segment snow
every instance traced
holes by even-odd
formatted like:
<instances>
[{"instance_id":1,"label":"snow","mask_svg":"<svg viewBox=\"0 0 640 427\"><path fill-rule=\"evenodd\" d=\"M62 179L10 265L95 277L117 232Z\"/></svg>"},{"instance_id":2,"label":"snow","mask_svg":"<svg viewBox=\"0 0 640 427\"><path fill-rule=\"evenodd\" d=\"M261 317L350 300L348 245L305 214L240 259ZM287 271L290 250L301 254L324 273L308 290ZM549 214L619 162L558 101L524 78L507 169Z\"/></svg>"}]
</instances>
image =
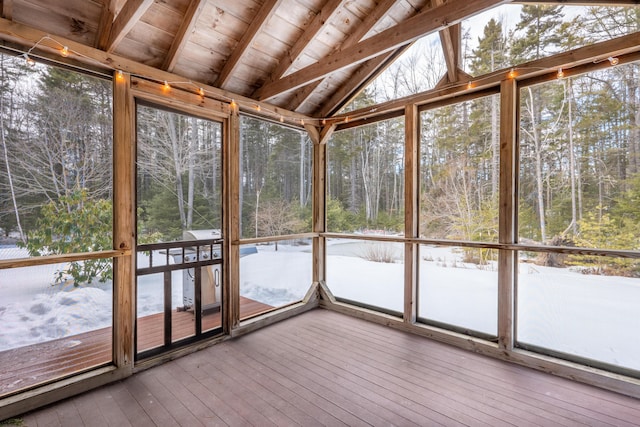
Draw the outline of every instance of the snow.
<instances>
[{"instance_id":1,"label":"snow","mask_svg":"<svg viewBox=\"0 0 640 427\"><path fill-rule=\"evenodd\" d=\"M312 258L310 245L298 245L298 246L278 244L278 250L275 249L275 245L258 245L258 253L246 256L240 258L240 294L245 297L277 307L299 301L304 297L312 282Z\"/></svg>"},{"instance_id":2,"label":"snow","mask_svg":"<svg viewBox=\"0 0 640 427\"><path fill-rule=\"evenodd\" d=\"M608 276L585 275L572 270L521 263L518 277L517 336L520 342L640 371L640 279ZM0 270L0 351L77 334L112 325L112 291L110 283L80 287L52 285L55 273L63 264ZM481 267L462 262L462 254L451 248L421 246L420 279L418 301L419 317L493 335L497 332L497 272L494 263ZM327 285L337 297L402 313L404 265L403 244L385 243L395 262L385 263L368 261L364 257L371 243L331 238L327 250ZM275 245L259 245L257 253L240 258L240 287L241 295L276 307L302 300L312 281L311 245L288 245L281 242L276 252ZM138 317L163 311L163 283L161 274L138 277ZM173 306L182 305L182 272L176 271L173 276ZM0 248L0 258L14 258L21 255L17 248ZM147 257L140 257L139 266L148 263Z\"/></svg>"}]
</instances>

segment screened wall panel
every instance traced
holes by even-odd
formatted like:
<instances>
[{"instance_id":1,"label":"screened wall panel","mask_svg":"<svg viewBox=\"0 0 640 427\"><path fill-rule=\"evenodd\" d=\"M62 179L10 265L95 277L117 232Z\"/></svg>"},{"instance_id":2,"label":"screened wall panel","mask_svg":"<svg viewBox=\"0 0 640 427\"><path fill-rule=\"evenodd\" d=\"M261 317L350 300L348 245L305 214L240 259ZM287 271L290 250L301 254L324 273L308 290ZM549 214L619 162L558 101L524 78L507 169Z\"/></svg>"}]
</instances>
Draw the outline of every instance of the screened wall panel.
<instances>
[{"instance_id":1,"label":"screened wall panel","mask_svg":"<svg viewBox=\"0 0 640 427\"><path fill-rule=\"evenodd\" d=\"M240 159L240 182L241 238L265 237L299 233L311 231L311 185L312 145L306 132L257 118L242 115L240 125L241 150Z\"/></svg>"},{"instance_id":2,"label":"screened wall panel","mask_svg":"<svg viewBox=\"0 0 640 427\"><path fill-rule=\"evenodd\" d=\"M518 227L520 241L543 245L588 248L593 251L604 250L640 251L640 198L640 137L638 76L640 65L631 63L521 89L520 176ZM622 368L639 370L640 341L635 338L639 320L640 265L637 260L612 256L598 256L588 251L519 252L517 339L524 346L532 346L551 353L560 353Z\"/></svg>"}]
</instances>

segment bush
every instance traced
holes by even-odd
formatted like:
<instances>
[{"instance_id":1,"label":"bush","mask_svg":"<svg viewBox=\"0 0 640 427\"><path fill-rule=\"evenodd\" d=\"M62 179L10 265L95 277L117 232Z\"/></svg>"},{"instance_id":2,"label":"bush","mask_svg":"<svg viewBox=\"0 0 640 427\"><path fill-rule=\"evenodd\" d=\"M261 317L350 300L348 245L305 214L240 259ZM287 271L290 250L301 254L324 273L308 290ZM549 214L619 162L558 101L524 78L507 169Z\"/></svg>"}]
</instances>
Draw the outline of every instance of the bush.
<instances>
[{"instance_id":1,"label":"bush","mask_svg":"<svg viewBox=\"0 0 640 427\"><path fill-rule=\"evenodd\" d=\"M389 263L395 263L395 250L391 244L377 243L373 244L365 244L364 252L361 258L374 262Z\"/></svg>"},{"instance_id":2,"label":"bush","mask_svg":"<svg viewBox=\"0 0 640 427\"><path fill-rule=\"evenodd\" d=\"M112 249L112 204L110 200L89 200L86 190L78 190L68 196L63 196L57 201L53 201L41 208L40 216L36 222L35 228L27 233L28 239L26 244L19 245L26 248L31 256L44 256L48 255L90 252ZM59 284L65 282L65 276L69 275L73 278L74 286L91 282L98 277L100 283L112 278L112 266L111 259L96 259L71 262L67 269L56 273L55 283Z\"/></svg>"}]
</instances>

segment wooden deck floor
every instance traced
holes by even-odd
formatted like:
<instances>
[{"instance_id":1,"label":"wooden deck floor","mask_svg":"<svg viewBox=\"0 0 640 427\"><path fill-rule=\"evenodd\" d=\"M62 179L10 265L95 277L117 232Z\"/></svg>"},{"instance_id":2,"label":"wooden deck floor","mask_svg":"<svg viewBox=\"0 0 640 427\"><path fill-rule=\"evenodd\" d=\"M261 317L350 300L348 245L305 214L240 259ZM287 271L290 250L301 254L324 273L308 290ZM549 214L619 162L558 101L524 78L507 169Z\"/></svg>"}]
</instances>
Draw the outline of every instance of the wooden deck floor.
<instances>
[{"instance_id":1,"label":"wooden deck floor","mask_svg":"<svg viewBox=\"0 0 640 427\"><path fill-rule=\"evenodd\" d=\"M594 426L631 426L640 424L640 404L638 400L471 353L439 343L322 309L317 309L234 340L228 341L137 374L124 380L23 416L26 426L154 426L246 425L263 426L331 426L400 425L557 426L589 425Z\"/></svg>"},{"instance_id":2,"label":"wooden deck floor","mask_svg":"<svg viewBox=\"0 0 640 427\"><path fill-rule=\"evenodd\" d=\"M90 368L110 363L112 360L111 327L92 331L42 343L0 352L0 396L11 394L17 391L86 370ZM138 318L138 350L141 351L163 345L164 333L163 312ZM195 335L195 325L193 312L172 312L172 334L173 341ZM248 317L267 311L274 307L241 297L240 302L241 316ZM204 315L202 321L203 331L214 329L220 326L221 322L220 312Z\"/></svg>"}]
</instances>

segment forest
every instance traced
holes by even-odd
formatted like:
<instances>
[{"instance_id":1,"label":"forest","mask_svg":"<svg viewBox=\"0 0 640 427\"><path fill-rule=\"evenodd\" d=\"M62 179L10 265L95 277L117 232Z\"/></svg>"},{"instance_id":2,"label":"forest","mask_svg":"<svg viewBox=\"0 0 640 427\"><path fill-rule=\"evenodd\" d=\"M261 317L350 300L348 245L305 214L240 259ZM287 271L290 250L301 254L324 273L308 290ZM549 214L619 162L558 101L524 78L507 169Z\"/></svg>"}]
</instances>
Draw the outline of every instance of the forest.
<instances>
[{"instance_id":1,"label":"forest","mask_svg":"<svg viewBox=\"0 0 640 427\"><path fill-rule=\"evenodd\" d=\"M639 250L640 243L640 66L636 63L606 67L597 71L522 88L520 92L518 240L522 243L609 249ZM421 111L420 146L420 236L429 238L490 242L498 242L499 95L492 95ZM330 231L375 230L399 234L403 229L402 201L404 176L402 146L404 132L402 120L388 120L335 133L328 148L329 168L328 218ZM640 30L640 14L637 8L589 7L568 19L562 6L522 6L517 25L507 32L497 19L490 19L473 49L465 55L468 73L475 76L506 68L545 56ZM354 102L351 108L355 109L427 89L416 83L415 68L431 62L435 56L427 44L421 51L394 65ZM640 272L638 264L628 260L580 256L571 256L560 265L580 264L587 272L638 276Z\"/></svg>"},{"instance_id":2,"label":"forest","mask_svg":"<svg viewBox=\"0 0 640 427\"><path fill-rule=\"evenodd\" d=\"M518 240L525 243L633 250L640 250L640 64L623 64L520 89ZM101 250L111 246L111 210L112 180L112 106L111 81L41 64L27 66L22 58L0 54L0 233L5 242L17 242L36 255ZM498 240L499 95L491 95L422 111L420 130L420 236L429 238L493 242ZM181 239L184 229L221 229L222 124L142 104L138 106L137 136L138 241L151 242ZM401 117L335 132L328 144L327 199L327 228L333 232L403 233L404 225L404 121ZM240 158L241 236L245 238L274 236L311 231L311 142L304 131L242 114ZM640 30L640 9L631 7L586 7L575 13L562 6L522 5L516 24L508 28L498 17L491 18L475 41L465 32L463 55L467 74L476 76ZM427 43L392 65L386 73L363 91L349 108L359 108L431 88L444 73L437 44ZM575 255L564 261L592 268L596 272L638 276L638 265L622 260L601 261ZM108 279L109 266L95 265L92 275Z\"/></svg>"}]
</instances>

